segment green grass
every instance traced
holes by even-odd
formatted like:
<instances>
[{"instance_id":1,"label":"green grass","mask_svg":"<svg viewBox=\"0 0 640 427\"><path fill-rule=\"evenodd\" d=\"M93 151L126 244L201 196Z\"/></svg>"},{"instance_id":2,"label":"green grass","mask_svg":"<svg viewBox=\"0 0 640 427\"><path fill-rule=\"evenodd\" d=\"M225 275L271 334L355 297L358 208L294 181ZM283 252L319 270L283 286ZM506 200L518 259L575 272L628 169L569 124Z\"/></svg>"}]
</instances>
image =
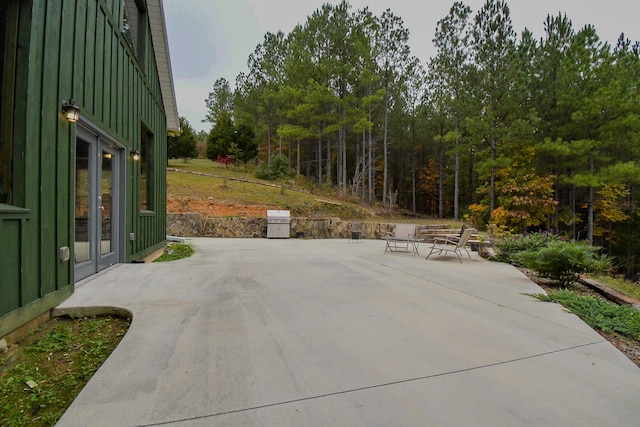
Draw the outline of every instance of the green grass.
<instances>
[{"instance_id":1,"label":"green grass","mask_svg":"<svg viewBox=\"0 0 640 427\"><path fill-rule=\"evenodd\" d=\"M305 201L311 199L310 195L298 192L293 192L285 189L283 195L280 187L267 186L206 176L186 174L175 172L168 172L168 193L180 197L192 197L221 199L232 202L258 204L292 204L298 199Z\"/></svg>"},{"instance_id":2,"label":"green grass","mask_svg":"<svg viewBox=\"0 0 640 427\"><path fill-rule=\"evenodd\" d=\"M192 246L188 244L178 243L170 243L166 245L164 252L161 256L154 260L154 262L164 262L177 260L189 257L193 255L195 251Z\"/></svg>"},{"instance_id":3,"label":"green grass","mask_svg":"<svg viewBox=\"0 0 640 427\"><path fill-rule=\"evenodd\" d=\"M0 426L21 426L32 425L45 426L54 425L96 371L116 347L128 329L129 320L115 317L97 317L76 319L60 318L50 320L12 346L8 356L3 357L0 367Z\"/></svg>"},{"instance_id":4,"label":"green grass","mask_svg":"<svg viewBox=\"0 0 640 427\"><path fill-rule=\"evenodd\" d=\"M181 159L170 159L168 162L168 167L173 168L190 171L230 177L248 179L255 179L253 172L254 168L250 166L232 166L226 167L223 164L206 159L189 159L186 163Z\"/></svg>"},{"instance_id":5,"label":"green grass","mask_svg":"<svg viewBox=\"0 0 640 427\"><path fill-rule=\"evenodd\" d=\"M637 310L630 306L619 306L613 303L590 296L580 296L569 290L564 289L557 291L551 292L547 295L541 294L534 294L533 296L543 301L554 302L560 303L573 313L577 315L593 328L600 330L605 333L617 333L626 337L636 339L640 339L640 311Z\"/></svg>"}]
</instances>

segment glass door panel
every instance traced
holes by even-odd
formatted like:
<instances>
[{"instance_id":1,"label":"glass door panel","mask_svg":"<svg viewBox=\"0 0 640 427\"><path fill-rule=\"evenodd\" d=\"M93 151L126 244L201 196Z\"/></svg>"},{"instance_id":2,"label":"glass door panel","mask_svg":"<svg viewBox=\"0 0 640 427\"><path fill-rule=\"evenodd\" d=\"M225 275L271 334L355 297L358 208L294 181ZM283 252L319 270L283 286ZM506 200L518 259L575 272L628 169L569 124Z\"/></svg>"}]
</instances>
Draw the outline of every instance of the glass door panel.
<instances>
[{"instance_id":1,"label":"glass door panel","mask_svg":"<svg viewBox=\"0 0 640 427\"><path fill-rule=\"evenodd\" d=\"M75 261L75 265L85 263L91 259L91 224L92 212L90 200L92 195L91 187L90 166L91 157L90 152L91 147L89 142L78 138L76 142L75 198L75 240L74 245Z\"/></svg>"},{"instance_id":2,"label":"glass door panel","mask_svg":"<svg viewBox=\"0 0 640 427\"><path fill-rule=\"evenodd\" d=\"M118 195L119 189L120 151L103 141L101 141L99 196L98 199L98 214L100 215L99 232L98 236L100 241L99 254L100 254L99 269L107 267L118 262L117 253L119 230L118 226L119 222L119 199Z\"/></svg>"},{"instance_id":3,"label":"glass door panel","mask_svg":"<svg viewBox=\"0 0 640 427\"><path fill-rule=\"evenodd\" d=\"M104 255L112 252L112 248L111 209L113 173L112 166L112 153L103 149L102 152L102 176L101 195L99 199L100 204L99 208L101 215L101 247L100 254Z\"/></svg>"}]
</instances>

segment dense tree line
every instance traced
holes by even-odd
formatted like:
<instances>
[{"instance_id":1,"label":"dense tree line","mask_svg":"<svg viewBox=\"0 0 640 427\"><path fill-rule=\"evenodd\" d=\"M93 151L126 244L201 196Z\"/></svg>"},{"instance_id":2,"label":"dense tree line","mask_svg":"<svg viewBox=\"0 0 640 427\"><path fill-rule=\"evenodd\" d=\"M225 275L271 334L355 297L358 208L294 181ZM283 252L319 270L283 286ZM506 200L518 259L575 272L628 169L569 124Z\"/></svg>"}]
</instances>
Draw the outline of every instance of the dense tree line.
<instances>
[{"instance_id":1,"label":"dense tree line","mask_svg":"<svg viewBox=\"0 0 640 427\"><path fill-rule=\"evenodd\" d=\"M621 35L615 47L601 41L592 25L577 30L565 14L547 16L544 35L538 40L526 28L519 36L513 28L508 3L500 0L489 0L475 13L462 2L454 2L449 13L438 22L433 40L438 53L424 64L410 54L409 32L390 9L377 17L367 9L352 11L348 2L322 6L289 33L268 33L248 59L249 71L238 76L233 89L224 78L217 81L207 101L214 134L219 127L242 124L254 130L262 161L269 165L274 155L284 156L298 173L346 196L441 217L466 218L476 225L493 224L497 231L549 230L604 246L630 272L635 272L636 254L640 253L640 211L637 206L640 176L640 46Z\"/></svg>"}]
</instances>

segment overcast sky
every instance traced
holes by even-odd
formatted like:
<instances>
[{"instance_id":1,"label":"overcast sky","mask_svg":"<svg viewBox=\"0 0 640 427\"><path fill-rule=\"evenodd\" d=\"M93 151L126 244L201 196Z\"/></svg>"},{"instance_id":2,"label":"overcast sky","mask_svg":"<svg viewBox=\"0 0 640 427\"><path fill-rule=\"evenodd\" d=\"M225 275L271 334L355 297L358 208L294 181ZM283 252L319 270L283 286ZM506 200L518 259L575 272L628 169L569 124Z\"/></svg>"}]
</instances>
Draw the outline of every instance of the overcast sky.
<instances>
[{"instance_id":1,"label":"overcast sky","mask_svg":"<svg viewBox=\"0 0 640 427\"><path fill-rule=\"evenodd\" d=\"M339 0L332 1L312 0L164 0L164 6L171 60L179 114L186 117L196 130L210 130L210 124L200 122L206 115L205 99L218 78L225 77L233 86L236 76L241 72L247 72L247 58L262 41L265 33L281 30L287 35L298 23L303 24L309 15L325 3L338 4ZM556 15L560 12L565 13L577 30L588 24L594 25L601 39L614 45L621 33L633 41L640 41L640 0L508 0L514 29L519 36L525 27L532 31L538 40L543 36L543 24L548 14ZM378 17L388 8L403 20L410 33L409 43L413 54L424 63L435 54L432 41L438 21L447 15L454 0L349 0L353 11L368 7ZM486 0L467 0L463 2L472 7L474 16Z\"/></svg>"}]
</instances>

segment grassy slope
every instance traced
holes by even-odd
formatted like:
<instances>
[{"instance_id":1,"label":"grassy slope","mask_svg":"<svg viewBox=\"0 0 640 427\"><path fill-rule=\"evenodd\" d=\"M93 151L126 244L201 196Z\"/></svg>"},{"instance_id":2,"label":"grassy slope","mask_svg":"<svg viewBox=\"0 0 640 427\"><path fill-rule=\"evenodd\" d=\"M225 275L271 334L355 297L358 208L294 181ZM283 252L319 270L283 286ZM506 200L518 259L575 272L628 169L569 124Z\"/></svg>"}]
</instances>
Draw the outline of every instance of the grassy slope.
<instances>
[{"instance_id":1,"label":"grassy slope","mask_svg":"<svg viewBox=\"0 0 640 427\"><path fill-rule=\"evenodd\" d=\"M353 200L338 199L328 191L319 190L303 180L287 181L282 189L282 182L261 181L255 178L251 169L240 166L226 168L222 164L204 159L196 159L185 162L180 159L169 160L168 167L186 171L202 173L215 176L205 176L169 171L167 175L168 193L176 198L209 199L251 205L263 205L291 211L292 216L327 217L338 217L342 219L387 220L391 219L395 222L435 223L439 221L431 219L417 220L411 217L403 219L400 215L370 208ZM455 228L461 224L445 221ZM260 181L263 185L254 183Z\"/></svg>"}]
</instances>

